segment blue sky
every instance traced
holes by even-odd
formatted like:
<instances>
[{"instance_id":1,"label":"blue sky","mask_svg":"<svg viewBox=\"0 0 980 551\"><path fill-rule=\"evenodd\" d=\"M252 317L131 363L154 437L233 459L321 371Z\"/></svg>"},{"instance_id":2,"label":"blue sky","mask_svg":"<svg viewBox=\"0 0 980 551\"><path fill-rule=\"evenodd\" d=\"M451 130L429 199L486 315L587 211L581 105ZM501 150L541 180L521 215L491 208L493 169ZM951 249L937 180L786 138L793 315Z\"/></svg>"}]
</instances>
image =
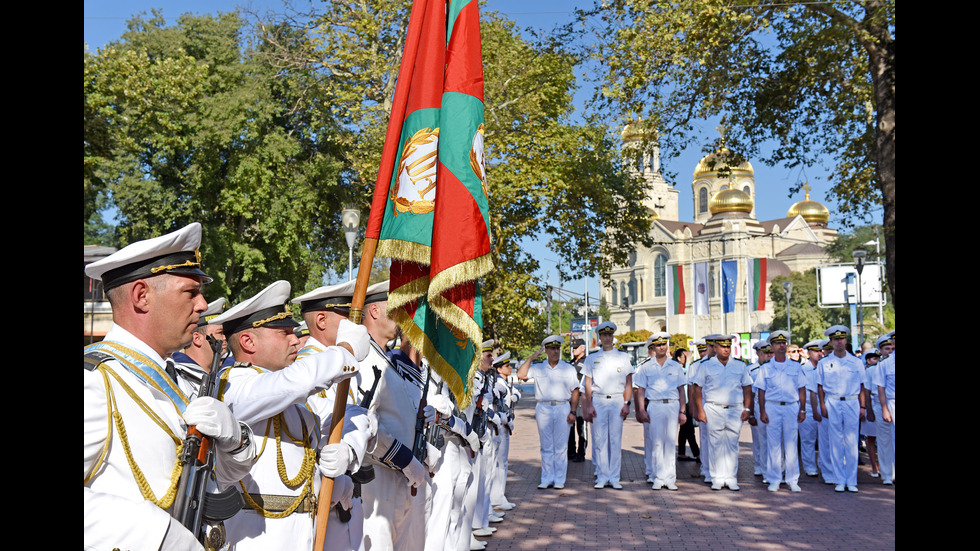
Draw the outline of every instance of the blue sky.
<instances>
[{"instance_id":1,"label":"blue sky","mask_svg":"<svg viewBox=\"0 0 980 551\"><path fill-rule=\"evenodd\" d=\"M188 12L200 14L227 11L250 4L259 11L281 8L282 0L85 0L83 9L84 39L90 50L94 52L109 42L118 39L126 29L126 20L142 10L149 15L152 8L159 8L168 23L174 23L179 15ZM790 206L803 198L802 193L788 198L788 189L802 179L811 183L811 198L820 201L833 211L836 201L827 196L830 187L827 178L828 171L819 167L788 169L767 167L759 159L750 159L755 170L757 197L757 219L766 220L784 217ZM520 28L531 27L548 30L571 19L573 6L591 6L591 0L487 0L485 8L498 11L517 22ZM680 220L693 220L693 207L692 172L704 153L699 145L691 147L675 159L664 159L664 169L677 174L672 184L679 190ZM552 285L558 285L556 263L557 255L547 250L543 239L525 244L541 261L541 279L549 275ZM694 125L706 143L716 138L718 121L705 121ZM586 283L582 279L564 283L566 287L578 293L584 293ZM589 278L588 285L590 297L598 297L599 286L597 278ZM292 0L295 6L309 5L310 0ZM831 227L839 227L831 216ZM876 217L880 224L881 216L880 210Z\"/></svg>"}]
</instances>

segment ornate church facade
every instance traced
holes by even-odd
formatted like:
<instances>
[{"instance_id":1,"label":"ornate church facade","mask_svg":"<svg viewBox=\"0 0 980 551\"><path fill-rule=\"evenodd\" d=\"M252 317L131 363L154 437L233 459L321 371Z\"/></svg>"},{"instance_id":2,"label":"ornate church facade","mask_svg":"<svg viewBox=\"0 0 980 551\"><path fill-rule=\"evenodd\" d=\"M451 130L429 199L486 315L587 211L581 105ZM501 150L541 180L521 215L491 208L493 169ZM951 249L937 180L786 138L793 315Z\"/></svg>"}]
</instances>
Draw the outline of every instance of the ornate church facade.
<instances>
[{"instance_id":1,"label":"ornate church facade","mask_svg":"<svg viewBox=\"0 0 980 551\"><path fill-rule=\"evenodd\" d=\"M640 163L631 163L630 171L647 181L649 191L645 204L653 213L655 219L652 230L656 243L651 248L641 247L630 254L628 265L614 268L601 290L610 308L610 318L622 332L643 329L687 334L695 338L714 333L768 333L773 314L769 291L772 277L806 270L831 261L824 247L836 238L837 232L827 226L829 211L822 204L809 199L808 185L805 199L790 206L785 217L758 221L755 208L756 184L753 168L748 161L731 167L730 172L720 174L731 154L724 146L703 158L693 172L694 221L679 221L679 190L667 183L660 173L659 152L654 140L645 140L638 124L626 126L622 134L624 157L649 144L638 156Z\"/></svg>"}]
</instances>

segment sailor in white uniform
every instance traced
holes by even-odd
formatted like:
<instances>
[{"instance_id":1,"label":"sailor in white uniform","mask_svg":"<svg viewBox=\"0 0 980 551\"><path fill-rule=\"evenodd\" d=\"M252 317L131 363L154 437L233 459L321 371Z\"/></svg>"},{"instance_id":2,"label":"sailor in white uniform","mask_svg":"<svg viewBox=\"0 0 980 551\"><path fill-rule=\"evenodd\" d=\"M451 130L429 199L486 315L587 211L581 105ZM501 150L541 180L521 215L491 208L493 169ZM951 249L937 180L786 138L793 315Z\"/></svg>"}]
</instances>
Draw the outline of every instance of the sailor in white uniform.
<instances>
[{"instance_id":1,"label":"sailor in white uniform","mask_svg":"<svg viewBox=\"0 0 980 551\"><path fill-rule=\"evenodd\" d=\"M789 333L785 331L776 331L769 336L769 343L773 350L773 357L760 368L761 372L755 381L754 386L758 394L759 420L766 427L768 460L766 477L769 483L768 490L772 492L778 491L780 481L784 480L792 492L799 492L799 462L797 450L798 424L805 419L806 378L799 363L787 357L786 353Z\"/></svg>"},{"instance_id":2,"label":"sailor in white uniform","mask_svg":"<svg viewBox=\"0 0 980 551\"><path fill-rule=\"evenodd\" d=\"M172 233L133 243L85 268L85 273L94 280L102 281L112 307L113 323L103 340L85 348L83 397L84 515L83 541L85 549L204 549L198 538L169 514L181 472L179 457L189 425L213 440L216 462L214 472L219 489L227 489L247 474L256 452L249 426L240 422L226 405L209 396L192 399L179 387L173 361L167 358L186 344L207 306L202 287L213 280L202 271L200 255L201 225L195 222Z\"/></svg>"},{"instance_id":3,"label":"sailor in white uniform","mask_svg":"<svg viewBox=\"0 0 980 551\"><path fill-rule=\"evenodd\" d=\"M828 435L835 486L835 491L857 492L858 440L859 421L866 416L863 391L864 365L858 358L847 351L846 347L849 329L842 325L834 325L825 332L833 348L833 352L819 361L817 369L818 389L822 414L828 423Z\"/></svg>"},{"instance_id":4,"label":"sailor in white uniform","mask_svg":"<svg viewBox=\"0 0 980 551\"><path fill-rule=\"evenodd\" d=\"M582 370L586 401L584 411L586 421L591 422L593 463L595 464L597 481L594 487L599 489L609 485L616 489L622 489L620 478L622 451L622 432L623 422L628 415L631 401L633 368L630 356L614 347L615 324L607 321L600 324L597 329L602 350L587 357Z\"/></svg>"},{"instance_id":5,"label":"sailor in white uniform","mask_svg":"<svg viewBox=\"0 0 980 551\"><path fill-rule=\"evenodd\" d=\"M890 352L878 363L877 368L873 374L872 385L872 393L878 396L878 401L881 413L878 419L878 430L877 443L879 447L879 461L883 485L892 485L895 477L895 366L894 331L887 335L891 342Z\"/></svg>"},{"instance_id":6,"label":"sailor in white uniform","mask_svg":"<svg viewBox=\"0 0 980 551\"><path fill-rule=\"evenodd\" d=\"M541 481L537 489L545 489L552 486L556 489L563 489L567 473L568 425L575 423L575 416L573 412L577 407L579 399L579 384L575 368L560 357L563 338L557 335L552 335L542 340L542 348L522 363L517 374L518 379L526 381L530 378L534 379L536 405L535 410L535 418L538 429L541 448ZM531 364L543 353L547 353L547 361Z\"/></svg>"},{"instance_id":7,"label":"sailor in white uniform","mask_svg":"<svg viewBox=\"0 0 980 551\"><path fill-rule=\"evenodd\" d=\"M634 377L636 388L636 419L647 427L649 433L650 449L645 451L651 458L652 471L650 475L654 491L665 487L669 490L676 490L676 444L679 425L686 419L686 401L684 389L686 382L682 365L669 357L669 334L665 332L656 332L647 339L648 349L654 352L654 357L639 366Z\"/></svg>"},{"instance_id":8,"label":"sailor in white uniform","mask_svg":"<svg viewBox=\"0 0 980 551\"><path fill-rule=\"evenodd\" d=\"M293 331L297 325L287 304L291 288L288 282L279 280L217 317L213 322L221 323L236 363L222 373L218 396L238 415L255 427L257 444L261 452L250 473L239 483L246 507L226 523L230 549L253 550L276 548L311 549L315 539L315 510L322 475L334 478L333 493L328 499L350 509L354 483L343 472L356 470L360 461L346 442L327 444L331 417L309 405L310 397L341 381L356 376L358 369L357 358L366 356L369 346L365 328L344 320L338 330L337 345L296 360L299 342ZM352 426L368 422L362 414L358 419L344 419L345 432L364 429Z\"/></svg>"},{"instance_id":9,"label":"sailor in white uniform","mask_svg":"<svg viewBox=\"0 0 980 551\"><path fill-rule=\"evenodd\" d=\"M749 419L752 441L754 475L765 477L767 469L768 451L766 440L766 426L759 423L756 415L751 415ZM758 360L748 366L749 373L753 380L753 384L757 381L761 370L761 365L766 363L772 357L772 348L768 340L759 340L753 344ZM754 413L759 411L758 393L753 391ZM763 478L764 484L769 482Z\"/></svg>"},{"instance_id":10,"label":"sailor in white uniform","mask_svg":"<svg viewBox=\"0 0 980 551\"><path fill-rule=\"evenodd\" d=\"M738 440L742 423L748 419L753 410L751 387L752 381L745 363L731 356L731 346L734 336L722 334L714 339L715 356L699 365L697 372L691 382L696 385L694 393L701 417L699 421L708 423L708 443L711 459L710 467L711 489L718 490L727 485L733 491L740 490L737 481L738 457Z\"/></svg>"}]
</instances>

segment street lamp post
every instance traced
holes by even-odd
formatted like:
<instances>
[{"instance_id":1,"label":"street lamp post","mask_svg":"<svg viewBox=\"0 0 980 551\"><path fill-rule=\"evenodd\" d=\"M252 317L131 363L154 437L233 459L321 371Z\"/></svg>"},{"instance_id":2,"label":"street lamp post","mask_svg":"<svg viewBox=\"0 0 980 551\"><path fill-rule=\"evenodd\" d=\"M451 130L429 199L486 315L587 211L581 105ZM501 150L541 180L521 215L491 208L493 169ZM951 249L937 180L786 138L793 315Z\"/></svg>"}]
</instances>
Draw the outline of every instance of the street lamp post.
<instances>
[{"instance_id":1,"label":"street lamp post","mask_svg":"<svg viewBox=\"0 0 980 551\"><path fill-rule=\"evenodd\" d=\"M787 332L792 336L791 328L790 305L790 299L793 285L792 281L787 280L783 284L784 292L786 297L787 317Z\"/></svg>"},{"instance_id":2,"label":"street lamp post","mask_svg":"<svg viewBox=\"0 0 980 551\"><path fill-rule=\"evenodd\" d=\"M857 303L858 307L859 335L858 348L864 343L863 323L863 311L862 288L861 277L867 253L864 249L854 249L851 254L855 261L855 268L857 272L858 279L857 286Z\"/></svg>"},{"instance_id":3,"label":"street lamp post","mask_svg":"<svg viewBox=\"0 0 980 551\"><path fill-rule=\"evenodd\" d=\"M353 252L354 244L357 238L359 219L359 210L354 207L347 207L342 210L341 220L349 250L349 280L352 280Z\"/></svg>"}]
</instances>

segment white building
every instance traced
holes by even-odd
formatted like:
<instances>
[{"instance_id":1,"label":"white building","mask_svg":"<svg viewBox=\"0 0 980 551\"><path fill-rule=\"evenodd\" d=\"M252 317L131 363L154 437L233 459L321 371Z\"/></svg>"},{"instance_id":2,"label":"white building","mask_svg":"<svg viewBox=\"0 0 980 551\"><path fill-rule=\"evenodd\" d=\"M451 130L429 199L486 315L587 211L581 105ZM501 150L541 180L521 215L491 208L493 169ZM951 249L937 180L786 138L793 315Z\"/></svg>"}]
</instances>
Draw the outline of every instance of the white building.
<instances>
[{"instance_id":1,"label":"white building","mask_svg":"<svg viewBox=\"0 0 980 551\"><path fill-rule=\"evenodd\" d=\"M602 291L610 306L611 319L621 331L645 330L687 334L696 339L711 333L758 333L768 331L773 315L768 286L773 277L806 270L831 261L824 248L838 233L827 226L829 212L823 205L810 199L808 190L804 200L790 206L785 217L761 221L757 219L755 207L756 185L753 168L748 161L732 167L729 174L719 175L731 153L723 146L703 159L694 170L692 181L695 221L679 221L678 206L680 192L665 181L660 172L658 147L653 142L640 156L642 162L630 169L647 181L649 188L646 204L656 216L653 231L656 243L652 248L641 247L631 254L628 265L614 268ZM748 263L755 259L766 259L766 277L763 283L764 304L762 309L755 309L749 300ZM737 271L732 312L723 313L722 264L730 265L734 260ZM643 147L643 135L635 122L625 128L622 135L624 154L632 148ZM696 307L695 267L705 275L702 296L706 297L706 309ZM683 289L683 300L668 301L668 290ZM680 265L682 285L671 285L668 280L677 270ZM668 312L668 304L675 303L674 311Z\"/></svg>"}]
</instances>

